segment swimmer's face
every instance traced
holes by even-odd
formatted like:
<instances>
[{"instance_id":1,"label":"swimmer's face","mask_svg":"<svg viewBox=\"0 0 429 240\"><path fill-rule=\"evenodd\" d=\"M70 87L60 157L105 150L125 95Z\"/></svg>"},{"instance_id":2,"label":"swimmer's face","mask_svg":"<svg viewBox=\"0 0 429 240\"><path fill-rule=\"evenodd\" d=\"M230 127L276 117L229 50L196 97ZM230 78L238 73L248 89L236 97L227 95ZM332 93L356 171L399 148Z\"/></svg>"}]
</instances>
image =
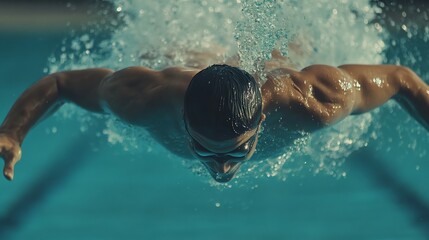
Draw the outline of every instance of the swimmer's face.
<instances>
[{"instance_id":1,"label":"swimmer's face","mask_svg":"<svg viewBox=\"0 0 429 240\"><path fill-rule=\"evenodd\" d=\"M231 139L221 141L217 141L209 139L195 131L189 126L187 126L188 132L190 136L190 148L193 153L203 164L207 169L212 177L219 182L227 182L231 180L238 171L241 165L246 161L251 158L255 151L258 140L258 134L262 120L257 127L238 136Z\"/></svg>"}]
</instances>

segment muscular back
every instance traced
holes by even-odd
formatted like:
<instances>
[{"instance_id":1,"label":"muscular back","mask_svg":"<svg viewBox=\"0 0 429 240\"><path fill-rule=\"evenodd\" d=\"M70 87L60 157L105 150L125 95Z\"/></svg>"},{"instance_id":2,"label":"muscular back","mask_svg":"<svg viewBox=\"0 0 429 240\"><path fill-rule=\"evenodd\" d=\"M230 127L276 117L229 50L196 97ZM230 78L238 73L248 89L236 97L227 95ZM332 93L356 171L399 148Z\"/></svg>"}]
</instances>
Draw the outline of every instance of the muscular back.
<instances>
[{"instance_id":1,"label":"muscular back","mask_svg":"<svg viewBox=\"0 0 429 240\"><path fill-rule=\"evenodd\" d=\"M187 137L182 121L183 98L189 82L200 69L178 68L170 68L160 71L155 71L141 67L131 67L116 72L106 69L91 69L54 73L43 78L25 91L15 103L0 128L0 156L5 160L4 175L9 179L13 178L14 166L21 156L20 146L31 127L54 111L65 101L70 101L88 110L96 112L111 112L126 122L147 128L153 137L172 152L184 157L190 157L190 153L187 149ZM268 79L262 87L263 103L263 111L267 116L263 135L270 135L272 141L260 141L259 148L270 157L270 148L277 149L282 146L273 146L272 143L288 144L292 138L287 130L297 130L312 131L334 123L351 114L363 113L376 107L393 97L423 125L429 130L429 88L416 74L407 68L389 65L344 65L337 68L323 65L314 65L297 72L281 65L277 65L267 73Z\"/></svg>"},{"instance_id":2,"label":"muscular back","mask_svg":"<svg viewBox=\"0 0 429 240\"><path fill-rule=\"evenodd\" d=\"M198 71L194 69L184 68L170 68L160 71L155 71L141 67L130 67L117 72L105 78L100 85L100 103L105 111L114 114L125 122L145 128L153 138L171 152L179 156L186 158L192 158L188 148L188 139L185 128L183 124L183 105L186 89L191 79Z\"/></svg>"},{"instance_id":3,"label":"muscular back","mask_svg":"<svg viewBox=\"0 0 429 240\"><path fill-rule=\"evenodd\" d=\"M263 101L263 111L267 116L266 129L281 127L285 129L310 132L335 123L349 115L365 112L380 105L400 90L399 82L411 74L405 68L391 65L345 65L338 67L322 65L313 65L298 71L282 66L278 66L267 73L267 80L262 87ZM186 133L183 127L183 99L189 82L200 69L194 69L174 67L160 71L156 71L142 67L130 67L105 76L99 84L98 89L98 103L105 112L111 112L123 120L131 124L145 127L158 141L171 150L178 147L171 143L180 138L186 143ZM284 138L285 133L273 130L274 138ZM75 92L81 92L80 88L73 88Z\"/></svg>"},{"instance_id":4,"label":"muscular back","mask_svg":"<svg viewBox=\"0 0 429 240\"><path fill-rule=\"evenodd\" d=\"M147 127L159 122L163 118L177 118L178 113L181 111L183 104L183 97L189 82L197 71L184 68L169 68L162 71L155 71L141 67L131 67L119 71L105 78L101 84L99 89L100 97L100 103L104 110L112 113L127 122L136 125Z\"/></svg>"},{"instance_id":5,"label":"muscular back","mask_svg":"<svg viewBox=\"0 0 429 240\"><path fill-rule=\"evenodd\" d=\"M300 71L282 67L269 72L267 82L263 85L262 89L265 101L265 107L267 112L278 112L282 113L284 118L288 120L288 127L308 131L314 130L337 122L351 114L357 114L366 112L380 105L399 92L401 85L400 81L405 81L404 77L410 76L409 71L403 67L390 65L345 65L337 67L322 65L312 65Z\"/></svg>"},{"instance_id":6,"label":"muscular back","mask_svg":"<svg viewBox=\"0 0 429 240\"><path fill-rule=\"evenodd\" d=\"M356 84L350 77L339 69L329 66L315 65L299 71L286 68L275 69L269 73L267 82L263 85L262 90L264 97L264 109L269 114L274 112L282 118L289 129L308 131L315 130L327 125L334 123L343 117L351 113L355 104L357 91Z\"/></svg>"}]
</instances>

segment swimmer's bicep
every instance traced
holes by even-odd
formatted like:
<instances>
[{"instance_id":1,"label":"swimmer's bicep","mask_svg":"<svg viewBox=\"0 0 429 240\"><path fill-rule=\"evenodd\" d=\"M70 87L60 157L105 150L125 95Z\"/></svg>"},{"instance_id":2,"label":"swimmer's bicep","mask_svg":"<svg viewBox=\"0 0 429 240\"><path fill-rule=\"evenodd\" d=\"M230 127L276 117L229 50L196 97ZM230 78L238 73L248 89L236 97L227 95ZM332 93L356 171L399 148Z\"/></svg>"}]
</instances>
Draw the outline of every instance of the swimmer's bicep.
<instances>
[{"instance_id":1,"label":"swimmer's bicep","mask_svg":"<svg viewBox=\"0 0 429 240\"><path fill-rule=\"evenodd\" d=\"M90 111L99 112L103 112L103 109L101 105L99 88L102 83L102 81L113 73L113 71L109 69L101 68L94 68L90 69L69 71L60 72L55 74L58 91L60 95L63 100L71 102L81 107Z\"/></svg>"}]
</instances>

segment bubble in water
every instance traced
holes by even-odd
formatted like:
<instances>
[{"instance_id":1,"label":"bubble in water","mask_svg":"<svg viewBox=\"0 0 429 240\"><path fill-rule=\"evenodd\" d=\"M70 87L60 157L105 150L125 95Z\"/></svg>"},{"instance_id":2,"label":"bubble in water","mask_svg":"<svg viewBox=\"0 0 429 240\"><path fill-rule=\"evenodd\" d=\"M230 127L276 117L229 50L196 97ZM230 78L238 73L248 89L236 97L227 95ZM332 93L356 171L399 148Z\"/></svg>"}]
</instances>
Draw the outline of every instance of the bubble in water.
<instances>
[{"instance_id":1,"label":"bubble in water","mask_svg":"<svg viewBox=\"0 0 429 240\"><path fill-rule=\"evenodd\" d=\"M370 6L367 0L322 0L318 1L306 0L257 0L225 1L221 0L205 1L190 0L152 1L121 0L112 2L120 20L114 18L110 24L115 25L115 31L107 38L102 38L93 33L86 32L80 35L76 32L63 41L59 54L49 57L47 72L70 69L97 67L106 67L118 69L133 65L141 65L152 68L158 69L171 65L184 65L190 51L216 51L221 58L227 58L239 54L243 69L256 74L263 73L264 61L269 58L272 50L278 47L298 68L313 64L320 63L332 65L339 65L345 63L381 63L383 59L382 53L387 45L392 43L381 36L385 27L382 23L370 24L376 14L383 14L379 6ZM371 136L380 137L384 134L374 134L370 132L374 114L367 114L360 116L353 116L332 127L311 135L304 135L290 147L284 147L282 153L266 160L246 163L235 179L239 183L264 176L277 177L283 180L304 170L314 174L322 172L336 176L347 175L341 168L342 163L353 151L367 145ZM140 149L161 151L157 144L146 145L152 141L147 133L136 133L134 129L113 119L108 119L103 134L109 142L123 145L125 149L136 151ZM64 117L76 116L81 120L83 125L88 124L88 115L73 107L66 107L58 114ZM401 23L396 26L408 39L409 34L414 38L415 28L413 24ZM210 178L201 164L187 161L186 165L194 172ZM429 39L429 28L425 27L421 38ZM418 149L418 143L410 142L408 147ZM413 61L420 61L418 55L413 55ZM406 25L407 33L401 27ZM401 41L394 42L400 47ZM230 183L221 186L231 187Z\"/></svg>"},{"instance_id":2,"label":"bubble in water","mask_svg":"<svg viewBox=\"0 0 429 240\"><path fill-rule=\"evenodd\" d=\"M285 54L287 49L288 33L286 26L287 21L284 14L282 14L282 5L280 1L270 0L261 0L257 1L249 0L242 0L242 17L237 23L235 30L235 37L238 47L238 53L240 57L240 64L243 69L253 74L258 75L263 82L265 79L264 65L266 60L270 59L272 50L278 48L284 52Z\"/></svg>"}]
</instances>

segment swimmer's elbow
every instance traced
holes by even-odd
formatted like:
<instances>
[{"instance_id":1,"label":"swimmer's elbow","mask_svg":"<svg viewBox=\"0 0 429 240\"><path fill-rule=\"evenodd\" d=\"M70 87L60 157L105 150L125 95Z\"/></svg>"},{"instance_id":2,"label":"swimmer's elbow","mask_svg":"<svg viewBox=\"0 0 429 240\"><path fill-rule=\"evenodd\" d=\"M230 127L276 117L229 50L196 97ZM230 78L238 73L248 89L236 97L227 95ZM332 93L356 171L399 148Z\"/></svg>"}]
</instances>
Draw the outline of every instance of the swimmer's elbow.
<instances>
[{"instance_id":1,"label":"swimmer's elbow","mask_svg":"<svg viewBox=\"0 0 429 240\"><path fill-rule=\"evenodd\" d=\"M99 88L102 81L104 79L108 76L114 72L109 69L98 68L96 69L92 69L69 71L60 72L51 74L50 77L54 79L57 90L61 99L71 102L87 110L95 112L104 113L103 109L100 103L100 99Z\"/></svg>"}]
</instances>

